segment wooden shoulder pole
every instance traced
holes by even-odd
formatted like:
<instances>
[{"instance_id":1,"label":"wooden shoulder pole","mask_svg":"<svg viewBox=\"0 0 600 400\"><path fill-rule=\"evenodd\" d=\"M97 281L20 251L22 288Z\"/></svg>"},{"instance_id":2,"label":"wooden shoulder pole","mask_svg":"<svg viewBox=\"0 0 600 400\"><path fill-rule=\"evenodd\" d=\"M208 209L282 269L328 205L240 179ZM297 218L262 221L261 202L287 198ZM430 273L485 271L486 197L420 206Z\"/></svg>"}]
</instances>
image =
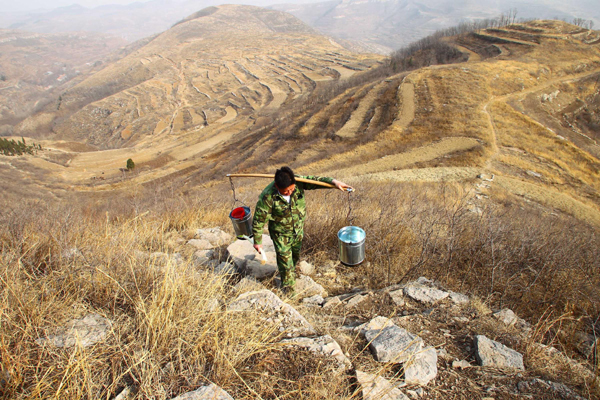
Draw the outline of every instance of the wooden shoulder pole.
<instances>
[{"instance_id":1,"label":"wooden shoulder pole","mask_svg":"<svg viewBox=\"0 0 600 400\"><path fill-rule=\"evenodd\" d=\"M296 177L295 179L300 182L313 184L329 188L336 188L336 186L335 185L324 182L317 181L303 178L300 178ZM267 178L274 179L274 173L273 175L267 174L228 174L225 176L230 177L250 177Z\"/></svg>"}]
</instances>

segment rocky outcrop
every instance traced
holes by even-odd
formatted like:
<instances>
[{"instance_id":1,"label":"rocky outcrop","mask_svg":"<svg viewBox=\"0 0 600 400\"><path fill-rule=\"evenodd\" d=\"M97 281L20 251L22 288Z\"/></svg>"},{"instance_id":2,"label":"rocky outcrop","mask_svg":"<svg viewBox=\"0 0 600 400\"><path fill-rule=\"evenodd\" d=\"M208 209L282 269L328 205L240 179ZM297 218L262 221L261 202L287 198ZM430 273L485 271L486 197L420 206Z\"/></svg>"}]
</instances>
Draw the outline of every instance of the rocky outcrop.
<instances>
[{"instance_id":1,"label":"rocky outcrop","mask_svg":"<svg viewBox=\"0 0 600 400\"><path fill-rule=\"evenodd\" d=\"M227 249L229 256L236 266L238 271L252 277L259 279L274 275L277 271L276 256L272 241L268 235L263 235L263 249L267 257L267 262L263 263L262 257L255 250L251 241L247 240L237 240L228 246Z\"/></svg>"},{"instance_id":2,"label":"rocky outcrop","mask_svg":"<svg viewBox=\"0 0 600 400\"><path fill-rule=\"evenodd\" d=\"M329 357L333 357L338 363L339 367L347 370L352 368L352 363L344 353L338 343L329 335L312 338L303 337L283 340L281 343L287 346L294 346L303 348L313 352L321 354Z\"/></svg>"},{"instance_id":3,"label":"rocky outcrop","mask_svg":"<svg viewBox=\"0 0 600 400\"><path fill-rule=\"evenodd\" d=\"M420 337L412 335L404 329L400 328L396 325L392 325L379 330L380 329L369 330L365 332L365 339L369 342L369 346L376 360L380 362L386 362L403 363L412 359L423 347L423 341Z\"/></svg>"},{"instance_id":4,"label":"rocky outcrop","mask_svg":"<svg viewBox=\"0 0 600 400\"><path fill-rule=\"evenodd\" d=\"M63 347L68 348L77 345L84 347L89 347L105 339L112 325L111 321L95 313L93 313L79 319L74 319L68 322L65 327L59 329L57 333L46 337L37 339L36 342L41 345L48 344L58 347Z\"/></svg>"},{"instance_id":5,"label":"rocky outcrop","mask_svg":"<svg viewBox=\"0 0 600 400\"><path fill-rule=\"evenodd\" d=\"M357 381L360 386L362 397L363 400L409 400L409 398L399 389L394 386L386 379L382 377L357 370L356 373Z\"/></svg>"},{"instance_id":6,"label":"rocky outcrop","mask_svg":"<svg viewBox=\"0 0 600 400\"><path fill-rule=\"evenodd\" d=\"M410 384L426 385L431 381L436 378L438 373L437 364L437 354L435 348L431 347L427 347L416 354L413 359L408 362L405 366L405 383Z\"/></svg>"},{"instance_id":7,"label":"rocky outcrop","mask_svg":"<svg viewBox=\"0 0 600 400\"><path fill-rule=\"evenodd\" d=\"M426 286L418 282L414 282L409 284L404 287L403 291L404 295L409 297L420 302L428 304L432 304L444 299L449 296L449 293L438 289Z\"/></svg>"},{"instance_id":8,"label":"rocky outcrop","mask_svg":"<svg viewBox=\"0 0 600 400\"><path fill-rule=\"evenodd\" d=\"M298 311L288 304L283 302L281 299L268 289L263 290L248 292L242 294L229 304L228 310L233 312L252 311L252 310L261 312L265 315L266 321L278 324L281 332L290 337L307 336L315 335L316 331L313 327Z\"/></svg>"},{"instance_id":9,"label":"rocky outcrop","mask_svg":"<svg viewBox=\"0 0 600 400\"><path fill-rule=\"evenodd\" d=\"M483 335L476 335L474 341L476 349L476 358L481 366L488 366L500 368L508 368L524 370L523 357L520 353L498 342L489 339Z\"/></svg>"},{"instance_id":10,"label":"rocky outcrop","mask_svg":"<svg viewBox=\"0 0 600 400\"><path fill-rule=\"evenodd\" d=\"M234 400L226 391L214 384L209 384L211 385L201 387L196 390L191 392L185 393L172 399L173 400Z\"/></svg>"}]
</instances>

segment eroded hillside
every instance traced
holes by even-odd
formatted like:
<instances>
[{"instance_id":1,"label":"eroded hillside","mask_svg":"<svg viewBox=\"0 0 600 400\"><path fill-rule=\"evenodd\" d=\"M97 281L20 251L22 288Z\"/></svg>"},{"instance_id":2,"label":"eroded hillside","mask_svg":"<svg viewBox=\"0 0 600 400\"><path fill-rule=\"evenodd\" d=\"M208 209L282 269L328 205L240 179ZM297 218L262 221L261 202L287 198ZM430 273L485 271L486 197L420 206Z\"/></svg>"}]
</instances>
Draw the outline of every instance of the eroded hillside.
<instances>
[{"instance_id":1,"label":"eroded hillside","mask_svg":"<svg viewBox=\"0 0 600 400\"><path fill-rule=\"evenodd\" d=\"M492 199L500 200L513 195L600 225L597 130L598 122L598 78L600 74L600 34L558 21L538 21L469 33L443 40L463 54L465 61L394 73L392 67L378 67L382 59L351 54L288 15L252 7L222 6L197 13L131 54L75 86L65 94L52 122L57 136L70 141L41 141L49 150L26 160L3 161L43 185L96 192L129 187L136 184L186 183L190 188L232 172L264 172L285 163L304 173L330 174L354 182L417 181L461 181L472 188L476 209ZM424 50L401 63L406 66L415 60L436 58ZM122 171L129 157L137 163L135 174ZM241 26L237 22L243 17L249 21ZM482 175L494 180L481 182Z\"/></svg>"},{"instance_id":2,"label":"eroded hillside","mask_svg":"<svg viewBox=\"0 0 600 400\"><path fill-rule=\"evenodd\" d=\"M108 55L126 44L124 40L99 34L78 33L43 34L12 30L0 30L0 135L13 134L13 126L31 114L38 112L51 103L55 109L57 99L63 91L70 87L88 73L98 69L105 62ZM49 116L42 114L21 127L20 131L27 134L36 132L38 121L48 120Z\"/></svg>"}]
</instances>

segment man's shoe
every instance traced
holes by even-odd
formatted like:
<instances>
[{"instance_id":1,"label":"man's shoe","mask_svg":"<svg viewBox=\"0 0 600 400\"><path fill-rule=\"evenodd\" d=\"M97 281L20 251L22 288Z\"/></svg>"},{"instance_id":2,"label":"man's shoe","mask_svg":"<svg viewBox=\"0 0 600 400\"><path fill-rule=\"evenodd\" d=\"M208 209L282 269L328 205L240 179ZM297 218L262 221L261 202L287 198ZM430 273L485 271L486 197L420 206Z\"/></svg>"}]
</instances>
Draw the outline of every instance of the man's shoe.
<instances>
[{"instance_id":1,"label":"man's shoe","mask_svg":"<svg viewBox=\"0 0 600 400\"><path fill-rule=\"evenodd\" d=\"M293 299L296 297L296 293L293 286L283 286L282 289L282 291L288 298Z\"/></svg>"}]
</instances>

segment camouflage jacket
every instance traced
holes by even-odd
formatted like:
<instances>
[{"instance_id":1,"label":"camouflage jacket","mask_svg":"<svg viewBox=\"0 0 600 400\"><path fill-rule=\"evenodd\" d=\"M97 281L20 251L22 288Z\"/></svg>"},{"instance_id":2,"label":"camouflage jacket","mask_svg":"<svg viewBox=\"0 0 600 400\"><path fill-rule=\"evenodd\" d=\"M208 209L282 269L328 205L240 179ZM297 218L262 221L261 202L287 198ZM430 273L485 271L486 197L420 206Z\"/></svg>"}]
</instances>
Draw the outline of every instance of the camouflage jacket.
<instances>
[{"instance_id":1,"label":"camouflage jacket","mask_svg":"<svg viewBox=\"0 0 600 400\"><path fill-rule=\"evenodd\" d=\"M269 230L272 234L287 235L294 235L303 234L304 224L306 216L306 211L305 190L322 189L326 187L313 184L300 182L296 182L296 187L291 196L289 204L281 195L273 182L266 187L260 195L254 211L253 226L254 244L262 244L262 236L264 225L268 222ZM295 175L298 177L329 183L333 182L333 178L312 176L303 176Z\"/></svg>"}]
</instances>

